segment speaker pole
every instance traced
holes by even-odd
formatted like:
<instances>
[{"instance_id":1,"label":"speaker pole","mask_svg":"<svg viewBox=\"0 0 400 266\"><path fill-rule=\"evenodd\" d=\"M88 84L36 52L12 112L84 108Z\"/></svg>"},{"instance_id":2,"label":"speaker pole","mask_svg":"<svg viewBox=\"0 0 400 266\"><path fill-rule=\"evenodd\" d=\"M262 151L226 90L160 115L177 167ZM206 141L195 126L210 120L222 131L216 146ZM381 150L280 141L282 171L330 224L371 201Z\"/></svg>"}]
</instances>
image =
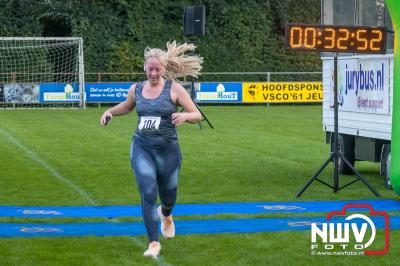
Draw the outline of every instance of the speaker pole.
<instances>
[{"instance_id":1,"label":"speaker pole","mask_svg":"<svg viewBox=\"0 0 400 266\"><path fill-rule=\"evenodd\" d=\"M205 34L205 6L185 6L184 9L184 23L183 27L185 36L201 36ZM202 122L204 119L213 130L214 128L213 126L205 114L200 108L198 104L196 103L195 98L195 93L194 76L191 80L192 83L191 98L194 103L196 107L202 115ZM200 129L202 129L201 122L199 122Z\"/></svg>"}]
</instances>

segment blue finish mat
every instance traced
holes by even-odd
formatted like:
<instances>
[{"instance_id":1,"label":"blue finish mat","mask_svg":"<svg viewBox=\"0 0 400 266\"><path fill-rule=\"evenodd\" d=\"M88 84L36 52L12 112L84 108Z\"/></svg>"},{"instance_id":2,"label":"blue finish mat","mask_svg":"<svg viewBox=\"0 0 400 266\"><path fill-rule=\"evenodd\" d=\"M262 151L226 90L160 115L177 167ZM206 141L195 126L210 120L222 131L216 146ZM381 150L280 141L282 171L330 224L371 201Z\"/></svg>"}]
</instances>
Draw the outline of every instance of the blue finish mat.
<instances>
[{"instance_id":1,"label":"blue finish mat","mask_svg":"<svg viewBox=\"0 0 400 266\"><path fill-rule=\"evenodd\" d=\"M142 222L125 222L121 223L99 222L92 222L90 223L69 223L65 224L51 223L44 224L40 223L0 223L0 237L40 237L63 236L134 236L145 235L145 229ZM296 217L292 218L253 218L233 219L211 220L175 220L178 235L195 234L245 233L268 232L295 230L309 230L311 223L315 222L319 223L327 222L324 217ZM400 216L392 216L390 219L390 229L400 229ZM376 228L384 228L384 218L381 216L369 216L374 222ZM344 217L335 217L329 222L334 222L343 221ZM360 219L355 219L351 221L359 224L366 221Z\"/></svg>"},{"instance_id":2,"label":"blue finish mat","mask_svg":"<svg viewBox=\"0 0 400 266\"><path fill-rule=\"evenodd\" d=\"M186 204L177 204L174 210L174 216L204 215L227 214L250 214L273 213L293 213L316 212L329 212L335 210L340 210L345 204L352 203L358 203L369 204L373 206L375 210L388 211L400 211L400 201L392 200L352 200L348 201L326 201L304 202L253 202L231 203ZM50 218L54 217L65 218L69 217L74 218L106 218L129 217L141 217L141 210L140 206L125 205L125 206L49 206L0 206L0 217L14 217L37 218Z\"/></svg>"}]
</instances>

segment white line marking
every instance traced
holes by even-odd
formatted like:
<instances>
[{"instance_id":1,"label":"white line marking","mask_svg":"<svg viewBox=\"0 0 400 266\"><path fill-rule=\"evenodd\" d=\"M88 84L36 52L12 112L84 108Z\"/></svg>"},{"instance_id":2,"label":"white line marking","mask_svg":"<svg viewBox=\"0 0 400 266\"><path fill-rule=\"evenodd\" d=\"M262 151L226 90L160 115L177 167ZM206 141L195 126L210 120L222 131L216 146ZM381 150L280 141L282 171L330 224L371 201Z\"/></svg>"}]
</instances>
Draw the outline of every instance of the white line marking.
<instances>
[{"instance_id":1,"label":"white line marking","mask_svg":"<svg viewBox=\"0 0 400 266\"><path fill-rule=\"evenodd\" d=\"M25 146L11 135L5 131L0 127L0 133L7 138L10 142L14 143L17 147L24 151L30 158L38 163L45 168L55 177L61 181L65 183L81 195L85 197L88 202L93 205L96 205L95 201L90 197L88 193L75 184L70 180L64 177L60 174L52 167L48 163L42 159L31 150ZM139 239L134 237L129 238L138 246L144 249L147 247L145 243ZM168 264L163 256L160 256L157 262L158 265L173 266L170 264ZM114 219L117 220L119 219Z\"/></svg>"},{"instance_id":2,"label":"white line marking","mask_svg":"<svg viewBox=\"0 0 400 266\"><path fill-rule=\"evenodd\" d=\"M20 142L11 135L5 131L1 128L0 129L0 133L8 139L8 140L14 144L28 155L32 160L37 162L47 170L55 177L66 184L75 191L81 195L92 205L96 205L95 201L91 198L89 194L82 189L77 185L67 178L63 176L59 173L50 165L45 161L42 159L34 152Z\"/></svg>"}]
</instances>

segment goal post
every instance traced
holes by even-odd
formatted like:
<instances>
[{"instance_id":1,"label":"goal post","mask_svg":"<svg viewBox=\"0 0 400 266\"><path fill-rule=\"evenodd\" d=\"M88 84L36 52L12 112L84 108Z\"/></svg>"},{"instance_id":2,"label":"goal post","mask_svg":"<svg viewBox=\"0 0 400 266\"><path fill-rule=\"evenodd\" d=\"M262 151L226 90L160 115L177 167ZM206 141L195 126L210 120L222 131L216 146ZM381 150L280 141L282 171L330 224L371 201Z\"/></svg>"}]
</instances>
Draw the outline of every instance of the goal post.
<instances>
[{"instance_id":1,"label":"goal post","mask_svg":"<svg viewBox=\"0 0 400 266\"><path fill-rule=\"evenodd\" d=\"M85 108L84 70L83 47L83 39L79 37L0 37L0 107L6 108L25 107L74 107Z\"/></svg>"}]
</instances>

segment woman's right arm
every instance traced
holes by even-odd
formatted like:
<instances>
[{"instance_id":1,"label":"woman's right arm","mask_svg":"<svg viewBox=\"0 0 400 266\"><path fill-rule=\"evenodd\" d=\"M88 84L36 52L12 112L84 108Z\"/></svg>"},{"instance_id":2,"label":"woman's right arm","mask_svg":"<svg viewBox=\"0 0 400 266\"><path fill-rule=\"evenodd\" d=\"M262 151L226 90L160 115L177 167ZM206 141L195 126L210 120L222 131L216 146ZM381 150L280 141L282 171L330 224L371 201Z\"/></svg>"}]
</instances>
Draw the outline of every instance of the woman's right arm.
<instances>
[{"instance_id":1,"label":"woman's right arm","mask_svg":"<svg viewBox=\"0 0 400 266\"><path fill-rule=\"evenodd\" d=\"M128 94L126 100L111 108L105 111L101 117L100 122L103 126L106 126L113 116L117 116L126 114L130 112L134 109L135 105L135 94L136 84L133 84L130 88L128 92Z\"/></svg>"}]
</instances>

